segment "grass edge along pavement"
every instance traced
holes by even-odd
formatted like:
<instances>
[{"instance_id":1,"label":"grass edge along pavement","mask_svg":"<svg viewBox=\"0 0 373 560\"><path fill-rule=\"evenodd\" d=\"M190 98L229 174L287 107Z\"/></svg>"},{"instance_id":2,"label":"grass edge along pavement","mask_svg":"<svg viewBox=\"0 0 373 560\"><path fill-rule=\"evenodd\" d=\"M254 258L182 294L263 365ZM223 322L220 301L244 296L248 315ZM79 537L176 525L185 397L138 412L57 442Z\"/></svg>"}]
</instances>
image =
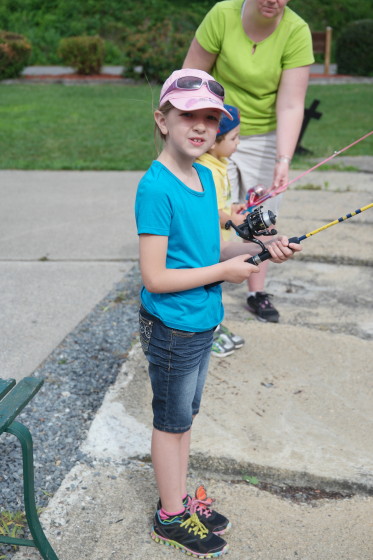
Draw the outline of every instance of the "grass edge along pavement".
<instances>
[{"instance_id":1,"label":"grass edge along pavement","mask_svg":"<svg viewBox=\"0 0 373 560\"><path fill-rule=\"evenodd\" d=\"M158 100L159 86L141 84L120 86L106 85L87 85L70 87L59 84L22 84L12 85L0 84L2 91L0 99L0 128L2 140L0 144L0 168L7 169L141 170L147 168L156 154L154 142L152 111ZM319 111L323 114L319 121L311 121L302 140L302 146L312 151L312 158L324 158L367 133L367 116L370 112L371 85L355 83L344 85L309 85L306 106L315 98L320 99ZM368 139L347 151L348 155L370 155L373 151L373 139ZM307 166L311 157L295 155L292 168ZM338 157L334 162L338 166Z\"/></svg>"}]
</instances>

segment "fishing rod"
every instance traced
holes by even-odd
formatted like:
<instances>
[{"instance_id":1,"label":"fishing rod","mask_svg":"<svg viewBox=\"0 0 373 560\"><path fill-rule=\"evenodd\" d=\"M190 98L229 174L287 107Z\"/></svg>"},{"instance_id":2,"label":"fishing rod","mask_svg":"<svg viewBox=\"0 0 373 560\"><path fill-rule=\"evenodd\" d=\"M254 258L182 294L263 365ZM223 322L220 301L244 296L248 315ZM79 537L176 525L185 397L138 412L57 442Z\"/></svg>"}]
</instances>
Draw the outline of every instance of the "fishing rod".
<instances>
[{"instance_id":1,"label":"fishing rod","mask_svg":"<svg viewBox=\"0 0 373 560\"><path fill-rule=\"evenodd\" d=\"M277 234L277 231L271 227L276 224L276 215L271 211L262 212L262 205L246 216L244 222L237 226L230 220L225 224L225 229L233 228L236 232L238 236L245 240L258 244L262 250L260 253L249 258L246 262L257 266L262 262L271 258L271 254L260 239L257 238L260 236L272 236ZM295 237L289 238L289 244L294 243L298 244L305 239L314 235L365 211L373 207L373 203L370 203L329 223L299 237ZM220 284L224 281L218 281L205 286L206 289Z\"/></svg>"},{"instance_id":2,"label":"fishing rod","mask_svg":"<svg viewBox=\"0 0 373 560\"><path fill-rule=\"evenodd\" d=\"M305 234L298 238L294 237L288 240L290 242L299 243L305 239L322 231L341 222L346 220L368 209L373 207L373 202L363 207L345 215L317 229Z\"/></svg>"},{"instance_id":3,"label":"fishing rod","mask_svg":"<svg viewBox=\"0 0 373 560\"><path fill-rule=\"evenodd\" d=\"M250 212L252 207L253 208L260 205L265 201L283 192L292 184L305 176L311 172L347 150L353 146L367 138L373 134L373 131L371 131L342 149L336 151L330 156L307 170L288 182L284 185L265 193L265 187L259 186L249 189L246 199L247 199L247 204L244 212Z\"/></svg>"},{"instance_id":4,"label":"fishing rod","mask_svg":"<svg viewBox=\"0 0 373 560\"><path fill-rule=\"evenodd\" d=\"M295 243L299 244L303 240L312 236L331 227L365 211L373 207L373 203L370 203L329 223L299 237L293 237L289 239L289 243ZM226 227L228 230L231 226L236 231L238 235L244 239L254 242L260 245L262 249L262 252L250 258L247 262L257 265L266 260L271 258L271 254L260 240L241 236L243 232L245 234L244 228L240 231L240 226L236 226L232 223L227 222ZM261 206L258 213L262 213L262 223L268 223L275 224L276 216L271 212L261 212ZM261 235L273 235L273 232L277 233L274 229L267 233L262 232ZM265 215L268 214L268 217Z\"/></svg>"}]
</instances>

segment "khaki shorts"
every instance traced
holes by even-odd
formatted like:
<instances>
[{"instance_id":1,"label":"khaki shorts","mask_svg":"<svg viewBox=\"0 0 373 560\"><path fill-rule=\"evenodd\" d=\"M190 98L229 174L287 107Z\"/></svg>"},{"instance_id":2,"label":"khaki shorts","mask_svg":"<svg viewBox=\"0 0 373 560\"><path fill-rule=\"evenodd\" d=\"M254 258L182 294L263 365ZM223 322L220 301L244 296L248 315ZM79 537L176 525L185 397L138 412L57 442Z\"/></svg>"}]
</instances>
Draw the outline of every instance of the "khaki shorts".
<instances>
[{"instance_id":1,"label":"khaki shorts","mask_svg":"<svg viewBox=\"0 0 373 560\"><path fill-rule=\"evenodd\" d=\"M276 132L274 131L265 134L249 136L240 136L240 142L236 150L229 159L228 174L231 185L233 202L246 202L246 194L249 189L258 185L262 185L269 189L272 185L276 154ZM278 217L278 211L283 194L280 194L264 202L263 205L264 210L272 210Z\"/></svg>"}]
</instances>

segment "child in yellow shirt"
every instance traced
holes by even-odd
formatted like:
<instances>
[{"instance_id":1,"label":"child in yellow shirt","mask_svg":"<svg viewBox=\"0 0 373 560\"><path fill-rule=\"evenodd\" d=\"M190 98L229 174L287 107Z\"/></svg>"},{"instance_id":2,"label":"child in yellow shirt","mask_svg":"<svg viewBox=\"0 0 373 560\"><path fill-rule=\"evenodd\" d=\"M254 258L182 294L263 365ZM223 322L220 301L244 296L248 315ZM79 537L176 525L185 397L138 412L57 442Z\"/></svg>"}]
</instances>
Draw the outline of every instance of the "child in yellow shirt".
<instances>
[{"instance_id":1,"label":"child in yellow shirt","mask_svg":"<svg viewBox=\"0 0 373 560\"><path fill-rule=\"evenodd\" d=\"M230 120L225 114L221 119L215 142L209 150L195 161L207 167L212 171L216 190L222 237L225 241L231 239L232 235L231 231L225 229L225 223L229 220L233 221L237 226L244 221L244 216L238 212L246 206L242 204L232 204L231 195L231 187L228 176L228 159L236 149L239 142L240 120L240 116L239 111L236 107L225 104L224 107L232 116L234 120ZM214 341L212 349L212 355L219 357L224 357L232 354L234 350L242 347L245 342L243 338L233 333L221 323L214 332Z\"/></svg>"}]
</instances>

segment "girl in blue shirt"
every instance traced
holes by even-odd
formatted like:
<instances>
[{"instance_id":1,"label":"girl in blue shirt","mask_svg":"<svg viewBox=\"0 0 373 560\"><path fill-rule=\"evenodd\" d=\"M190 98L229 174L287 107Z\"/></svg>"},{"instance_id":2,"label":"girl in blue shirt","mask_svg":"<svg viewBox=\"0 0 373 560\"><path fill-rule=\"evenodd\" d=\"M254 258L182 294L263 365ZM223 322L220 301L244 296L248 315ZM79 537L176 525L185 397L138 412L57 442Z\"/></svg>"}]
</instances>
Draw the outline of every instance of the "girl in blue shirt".
<instances>
[{"instance_id":1,"label":"girl in blue shirt","mask_svg":"<svg viewBox=\"0 0 373 560\"><path fill-rule=\"evenodd\" d=\"M154 114L156 126L164 142L163 149L139 183L135 207L139 238L140 264L143 286L141 293L140 328L141 344L148 361L153 394L153 415L152 458L160 498L154 520L152 535L154 541L172 545L198 558L218 557L229 549L221 535L230 528L228 519L210 508L202 486L193 497L187 493L187 474L192 421L198 412L208 367L214 329L223 319L221 286L204 287L222 280L241 284L258 268L245 261L258 251L255 245L221 241L215 188L210 170L195 163L195 159L208 150L214 144L221 114L230 115L224 107L224 89L208 74L200 70L184 69L173 72L162 87L159 108ZM294 244L289 247L287 238L281 237L267 245L274 262L283 262L301 247Z\"/></svg>"}]
</instances>

